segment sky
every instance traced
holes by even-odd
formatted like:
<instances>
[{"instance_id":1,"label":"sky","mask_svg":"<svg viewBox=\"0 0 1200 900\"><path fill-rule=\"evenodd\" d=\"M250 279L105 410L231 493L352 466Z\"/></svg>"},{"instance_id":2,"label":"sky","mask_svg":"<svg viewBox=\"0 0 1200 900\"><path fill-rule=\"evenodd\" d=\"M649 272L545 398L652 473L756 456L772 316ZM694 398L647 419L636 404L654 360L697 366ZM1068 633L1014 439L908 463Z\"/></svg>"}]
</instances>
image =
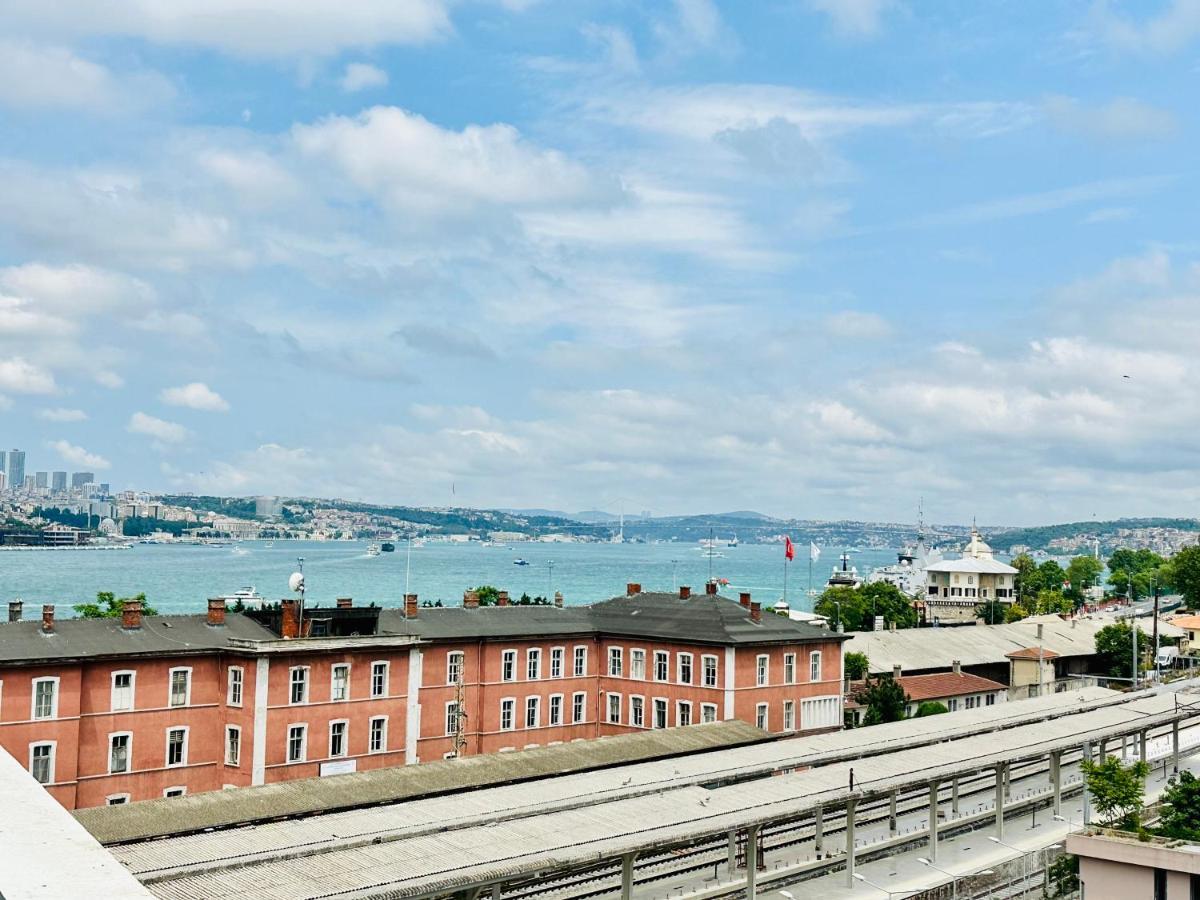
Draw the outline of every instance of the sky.
<instances>
[{"instance_id":1,"label":"sky","mask_svg":"<svg viewBox=\"0 0 1200 900\"><path fill-rule=\"evenodd\" d=\"M1196 515L1200 507L1200 236L1196 231L1200 0L987 4L950 0L658 0L126 0L0 0L0 445L27 450L27 470L92 470L115 488L343 497L390 503L697 513L749 509L785 517L914 521L920 499L930 521L1017 524L1140 515Z\"/></svg>"}]
</instances>

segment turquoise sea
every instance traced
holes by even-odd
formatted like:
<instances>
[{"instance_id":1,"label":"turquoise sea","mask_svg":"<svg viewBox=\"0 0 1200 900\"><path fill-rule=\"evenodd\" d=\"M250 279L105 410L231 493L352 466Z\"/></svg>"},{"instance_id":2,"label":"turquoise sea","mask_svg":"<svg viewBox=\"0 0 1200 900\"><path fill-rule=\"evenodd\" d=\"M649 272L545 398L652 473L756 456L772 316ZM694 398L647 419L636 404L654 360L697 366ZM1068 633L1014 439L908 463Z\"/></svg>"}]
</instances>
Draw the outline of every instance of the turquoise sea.
<instances>
[{"instance_id":1,"label":"turquoise sea","mask_svg":"<svg viewBox=\"0 0 1200 900\"><path fill-rule=\"evenodd\" d=\"M684 583L700 591L709 576L728 579L721 593L747 591L766 604L783 597L784 557L782 545L748 544L719 550L720 557L709 560L694 543L629 544L515 543L502 548L471 544L430 543L407 552L407 544L397 543L396 552L367 557L367 542L276 541L272 547L251 540L231 547L139 545L127 550L68 550L0 551L0 602L20 598L29 606L55 602L64 615L70 605L92 599L97 591L112 590L122 597L141 592L162 612L202 612L208 599L251 585L270 600L287 595L287 578L303 556L308 600L327 603L345 595L360 603L401 606L406 584L424 600L458 604L466 588L489 583L517 597L526 592L533 596L563 592L566 605L589 603L624 592L627 582L640 582L646 590L671 590ZM788 574L788 600L808 610L808 543L801 535ZM877 549L851 553L851 561L862 573L895 560L895 551ZM813 585L822 588L843 548L826 547L813 567ZM517 558L526 559L528 566L514 565Z\"/></svg>"}]
</instances>

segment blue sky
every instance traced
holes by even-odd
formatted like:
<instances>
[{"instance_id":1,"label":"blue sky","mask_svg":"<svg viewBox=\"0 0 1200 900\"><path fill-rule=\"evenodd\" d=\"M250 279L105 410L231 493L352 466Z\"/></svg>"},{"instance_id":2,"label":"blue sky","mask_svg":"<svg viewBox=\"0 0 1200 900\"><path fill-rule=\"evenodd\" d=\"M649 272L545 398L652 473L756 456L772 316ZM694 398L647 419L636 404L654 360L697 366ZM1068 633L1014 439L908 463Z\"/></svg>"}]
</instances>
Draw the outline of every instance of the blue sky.
<instances>
[{"instance_id":1,"label":"blue sky","mask_svg":"<svg viewBox=\"0 0 1200 900\"><path fill-rule=\"evenodd\" d=\"M28 469L93 469L119 487L336 496L418 504L650 510L662 514L750 508L785 516L911 520L920 496L932 520L1006 522L1196 512L1200 309L1195 100L1200 73L1200 1L998 4L888 0L765 0L761 3L468 0L134 0L117 6L6 0L0 30L0 443L28 450Z\"/></svg>"}]
</instances>

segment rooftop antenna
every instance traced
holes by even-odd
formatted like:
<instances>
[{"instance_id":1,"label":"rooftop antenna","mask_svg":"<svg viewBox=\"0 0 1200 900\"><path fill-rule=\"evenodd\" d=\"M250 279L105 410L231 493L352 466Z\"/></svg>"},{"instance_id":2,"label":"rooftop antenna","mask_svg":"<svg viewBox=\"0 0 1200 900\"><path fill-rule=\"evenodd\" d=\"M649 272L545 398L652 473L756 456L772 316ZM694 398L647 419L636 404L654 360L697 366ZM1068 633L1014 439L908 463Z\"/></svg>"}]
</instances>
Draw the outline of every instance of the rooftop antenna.
<instances>
[{"instance_id":1,"label":"rooftop antenna","mask_svg":"<svg viewBox=\"0 0 1200 900\"><path fill-rule=\"evenodd\" d=\"M707 549L708 564L708 578L709 582L712 582L713 576L714 536L714 529L710 524L710 530L709 541Z\"/></svg>"},{"instance_id":2,"label":"rooftop antenna","mask_svg":"<svg viewBox=\"0 0 1200 900\"><path fill-rule=\"evenodd\" d=\"M298 571L292 574L289 579L289 587L294 593L298 593L300 598L298 615L297 620L298 634L303 637L303 622L305 602L305 577L303 571L304 557L297 557Z\"/></svg>"},{"instance_id":3,"label":"rooftop antenna","mask_svg":"<svg viewBox=\"0 0 1200 900\"><path fill-rule=\"evenodd\" d=\"M405 592L406 595L410 593L410 583L411 555L412 543L412 536L410 531L408 538L408 544L406 554Z\"/></svg>"}]
</instances>

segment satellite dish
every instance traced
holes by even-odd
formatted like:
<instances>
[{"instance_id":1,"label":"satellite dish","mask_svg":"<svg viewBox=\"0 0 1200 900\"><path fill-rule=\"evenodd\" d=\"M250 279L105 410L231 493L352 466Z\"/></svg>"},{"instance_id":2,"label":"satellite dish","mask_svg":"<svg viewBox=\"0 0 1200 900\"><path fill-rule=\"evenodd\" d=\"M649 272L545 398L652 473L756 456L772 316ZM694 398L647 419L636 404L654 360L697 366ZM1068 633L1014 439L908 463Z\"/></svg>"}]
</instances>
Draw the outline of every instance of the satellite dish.
<instances>
[{"instance_id":1,"label":"satellite dish","mask_svg":"<svg viewBox=\"0 0 1200 900\"><path fill-rule=\"evenodd\" d=\"M300 572L295 572L290 576L288 581L289 589L294 592L300 592L304 587L304 575Z\"/></svg>"}]
</instances>

